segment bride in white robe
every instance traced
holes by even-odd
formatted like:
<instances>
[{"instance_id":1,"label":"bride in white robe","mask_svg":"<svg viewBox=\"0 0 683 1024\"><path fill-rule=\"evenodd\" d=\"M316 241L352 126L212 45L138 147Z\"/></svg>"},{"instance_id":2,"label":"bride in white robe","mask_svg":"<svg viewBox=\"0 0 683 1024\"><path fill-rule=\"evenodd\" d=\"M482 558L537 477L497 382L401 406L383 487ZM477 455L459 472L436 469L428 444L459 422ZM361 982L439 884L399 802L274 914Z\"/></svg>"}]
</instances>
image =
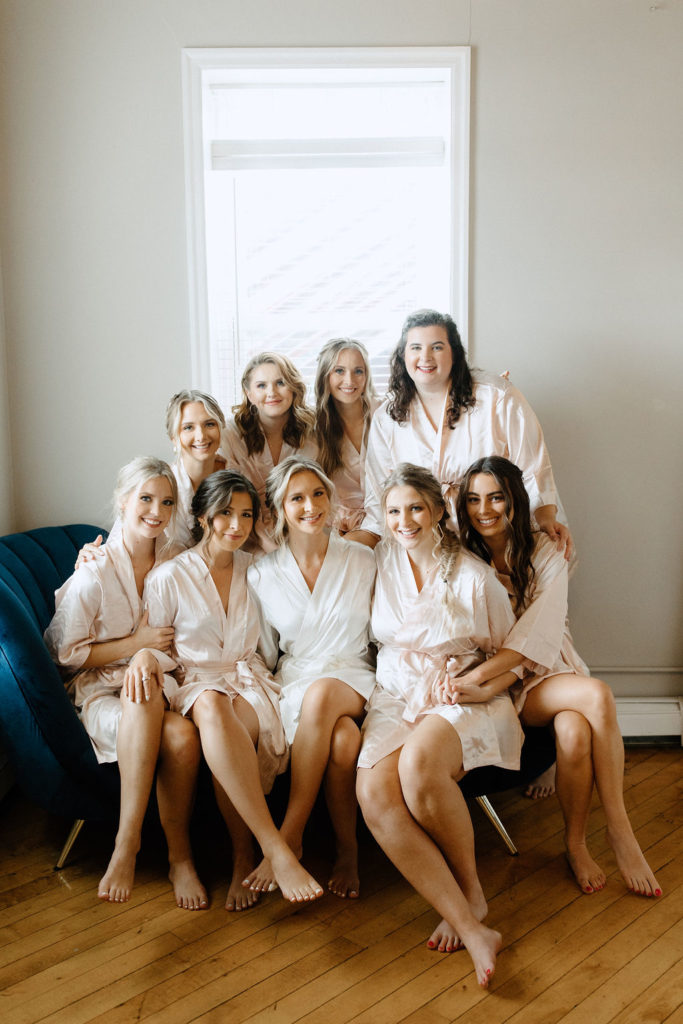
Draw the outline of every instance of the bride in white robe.
<instances>
[{"instance_id":1,"label":"bride in white robe","mask_svg":"<svg viewBox=\"0 0 683 1024\"><path fill-rule=\"evenodd\" d=\"M276 534L283 538L279 549L258 560L248 571L248 580L260 604L263 625L261 650L282 687L281 708L286 734L292 745L290 799L281 832L297 855L301 854L303 832L323 778L337 846L337 859L328 884L336 895L356 897L359 891L356 832L355 767L360 741L358 721L375 682L368 646L370 602L375 572L374 554L365 547L347 541L325 527L330 516L333 487L317 463L302 457L289 457L269 476L267 495L276 517ZM258 892L269 887L273 878L265 860L249 880Z\"/></svg>"},{"instance_id":2,"label":"bride in white robe","mask_svg":"<svg viewBox=\"0 0 683 1024\"><path fill-rule=\"evenodd\" d=\"M465 945L471 955L479 984L485 988L493 972L502 936L481 924L488 909L476 869L473 832L467 806L457 782L470 768L491 763L517 769L523 737L510 697L504 690L516 677L509 672L500 680L501 692L491 701L467 709L440 701L448 664L456 673L484 661L504 639L513 621L505 592L491 570L482 572L475 559L462 552L457 536L448 527L448 512L437 480L423 468L403 463L386 480L383 497L388 537L377 549L378 578L371 625L378 642L377 687L369 702L358 766L358 796L366 822L385 852L407 879L453 926L449 948ZM428 941L433 949L441 940L441 925Z\"/></svg>"},{"instance_id":3,"label":"bride in white robe","mask_svg":"<svg viewBox=\"0 0 683 1024\"><path fill-rule=\"evenodd\" d=\"M135 459L120 471L114 502L120 515L106 545L92 559L82 564L56 594L56 612L44 636L53 659L65 670L70 692L100 762L118 761L121 784L120 817L114 852L98 888L99 899L121 903L130 899L144 816L156 770L159 813L168 844L170 873L178 906L193 910L207 906L207 895L197 876L192 858L188 828L200 753L197 734L193 725L168 709L163 681L153 686L148 679L136 690L128 678L129 659L150 644L167 650L173 641L173 629L150 626L142 597L144 581L150 569L173 553L164 539L165 528L171 527L177 494L174 476L166 463L152 457Z\"/></svg>"},{"instance_id":4,"label":"bride in white robe","mask_svg":"<svg viewBox=\"0 0 683 1024\"><path fill-rule=\"evenodd\" d=\"M258 495L250 481L237 472L224 470L214 473L200 484L191 504L200 543L160 569L150 578L147 590L151 620L174 628L175 646L173 657L161 651L147 650L138 655L130 668L141 677L146 673L164 680L164 672L175 670L178 678L168 686L170 705L196 724L205 758L212 774L217 801L231 835L233 847L232 876L225 905L227 910L245 910L259 897L242 883L255 864L252 832L273 865L273 874L285 898L293 902L311 901L323 893L319 885L301 866L273 824L262 789L270 787L276 773L286 766L287 748L278 712L277 687L255 649L259 632L257 610L246 588L246 571L252 557L239 550L250 537L259 509Z\"/></svg>"}]
</instances>

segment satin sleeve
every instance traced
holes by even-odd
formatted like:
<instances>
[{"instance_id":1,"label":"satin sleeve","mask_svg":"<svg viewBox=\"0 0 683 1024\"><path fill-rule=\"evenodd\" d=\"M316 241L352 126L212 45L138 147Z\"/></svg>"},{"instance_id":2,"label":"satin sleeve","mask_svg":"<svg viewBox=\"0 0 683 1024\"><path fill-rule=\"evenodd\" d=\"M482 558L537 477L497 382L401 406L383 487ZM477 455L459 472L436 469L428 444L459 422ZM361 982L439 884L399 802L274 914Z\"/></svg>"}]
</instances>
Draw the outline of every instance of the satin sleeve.
<instances>
[{"instance_id":1,"label":"satin sleeve","mask_svg":"<svg viewBox=\"0 0 683 1024\"><path fill-rule=\"evenodd\" d=\"M549 456L540 424L532 408L522 394L513 385L507 385L499 403L498 416L507 440L509 459L521 469L528 494L532 512L545 505L559 505L558 497Z\"/></svg>"},{"instance_id":2,"label":"satin sleeve","mask_svg":"<svg viewBox=\"0 0 683 1024\"><path fill-rule=\"evenodd\" d=\"M97 642L95 622L102 606L103 592L99 579L86 564L75 572L56 593L55 598L56 609L55 614L44 635L44 641L54 661L61 666L73 670L80 669L89 656L93 644Z\"/></svg>"},{"instance_id":3,"label":"satin sleeve","mask_svg":"<svg viewBox=\"0 0 683 1024\"><path fill-rule=\"evenodd\" d=\"M178 612L177 591L169 569L165 566L158 572L153 570L146 578L143 600L143 604L148 613L148 624L153 628L173 626ZM153 653L164 673L169 673L178 667L178 661L167 653L153 648L145 648Z\"/></svg>"}]
</instances>

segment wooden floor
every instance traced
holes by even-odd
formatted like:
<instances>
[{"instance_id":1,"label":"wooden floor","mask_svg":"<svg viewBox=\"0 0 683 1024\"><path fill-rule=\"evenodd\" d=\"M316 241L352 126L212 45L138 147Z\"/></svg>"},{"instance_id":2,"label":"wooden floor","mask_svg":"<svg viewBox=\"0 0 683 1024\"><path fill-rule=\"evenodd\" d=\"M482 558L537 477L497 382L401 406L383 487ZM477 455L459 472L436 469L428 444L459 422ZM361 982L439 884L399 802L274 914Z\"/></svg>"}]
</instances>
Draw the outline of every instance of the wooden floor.
<instances>
[{"instance_id":1,"label":"wooden floor","mask_svg":"<svg viewBox=\"0 0 683 1024\"><path fill-rule=\"evenodd\" d=\"M366 834L362 844L363 899L350 903L328 895L310 907L292 908L275 892L252 911L228 915L223 909L228 851L223 835L198 837L205 853L198 860L214 901L210 911L190 913L175 909L164 873L163 846L153 835L142 854L134 896L127 906L101 905L94 896L112 837L87 825L62 873L50 869L68 828L11 793L0 806L0 1021L6 1024L101 1022L167 1024L193 1021L334 1024L344 1022L438 1024L460 1020L471 1024L571 1022L575 1024L683 1022L683 855L682 803L683 759L679 748L631 748L627 753L626 798L634 827L665 892L660 900L639 899L625 890L606 842L603 815L596 799L590 820L591 848L610 875L605 891L584 897L572 881L562 853L562 825L556 798L536 804L512 792L493 799L518 844L521 856L512 859L477 807L473 808L480 872L490 904L489 922L503 932L504 944L490 993L479 991L466 952L445 955L429 951L424 942L436 923L436 915L399 876ZM323 879L327 868L326 844L312 837L307 865Z\"/></svg>"}]
</instances>

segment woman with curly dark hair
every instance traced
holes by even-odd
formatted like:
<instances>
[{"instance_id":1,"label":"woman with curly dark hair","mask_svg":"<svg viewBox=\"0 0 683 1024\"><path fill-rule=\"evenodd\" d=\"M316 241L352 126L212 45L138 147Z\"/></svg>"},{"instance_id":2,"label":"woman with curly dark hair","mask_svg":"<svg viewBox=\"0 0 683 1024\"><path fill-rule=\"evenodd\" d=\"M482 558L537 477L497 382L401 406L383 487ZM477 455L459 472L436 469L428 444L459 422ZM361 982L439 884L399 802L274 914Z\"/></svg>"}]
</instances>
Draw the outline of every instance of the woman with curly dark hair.
<instances>
[{"instance_id":1,"label":"woman with curly dark hair","mask_svg":"<svg viewBox=\"0 0 683 1024\"><path fill-rule=\"evenodd\" d=\"M440 482L451 517L451 525L455 527L455 501L463 473L473 459L493 453L509 457L522 468L537 525L570 554L572 545L569 530L557 520L558 498L547 450L538 420L523 396L505 378L469 369L456 325L449 315L425 308L410 315L404 323L401 338L391 358L391 369L387 399L375 414L370 431L366 464L366 517L361 528L349 537L374 546L382 532L380 497L382 483L397 463L405 461L428 468Z\"/></svg>"}]
</instances>

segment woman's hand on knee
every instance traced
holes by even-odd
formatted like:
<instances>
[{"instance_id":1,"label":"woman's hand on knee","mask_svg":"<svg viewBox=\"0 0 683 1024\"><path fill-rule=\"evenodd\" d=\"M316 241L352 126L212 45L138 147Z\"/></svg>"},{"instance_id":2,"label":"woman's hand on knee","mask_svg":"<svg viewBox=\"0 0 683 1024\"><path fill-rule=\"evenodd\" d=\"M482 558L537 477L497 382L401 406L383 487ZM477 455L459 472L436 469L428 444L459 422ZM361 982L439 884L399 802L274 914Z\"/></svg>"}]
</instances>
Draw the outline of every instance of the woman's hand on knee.
<instances>
[{"instance_id":1,"label":"woman's hand on knee","mask_svg":"<svg viewBox=\"0 0 683 1024\"><path fill-rule=\"evenodd\" d=\"M122 690L123 694L133 703L144 703L149 701L152 694L163 687L163 673L155 656L151 651L144 650L136 654L129 664L124 675Z\"/></svg>"}]
</instances>

